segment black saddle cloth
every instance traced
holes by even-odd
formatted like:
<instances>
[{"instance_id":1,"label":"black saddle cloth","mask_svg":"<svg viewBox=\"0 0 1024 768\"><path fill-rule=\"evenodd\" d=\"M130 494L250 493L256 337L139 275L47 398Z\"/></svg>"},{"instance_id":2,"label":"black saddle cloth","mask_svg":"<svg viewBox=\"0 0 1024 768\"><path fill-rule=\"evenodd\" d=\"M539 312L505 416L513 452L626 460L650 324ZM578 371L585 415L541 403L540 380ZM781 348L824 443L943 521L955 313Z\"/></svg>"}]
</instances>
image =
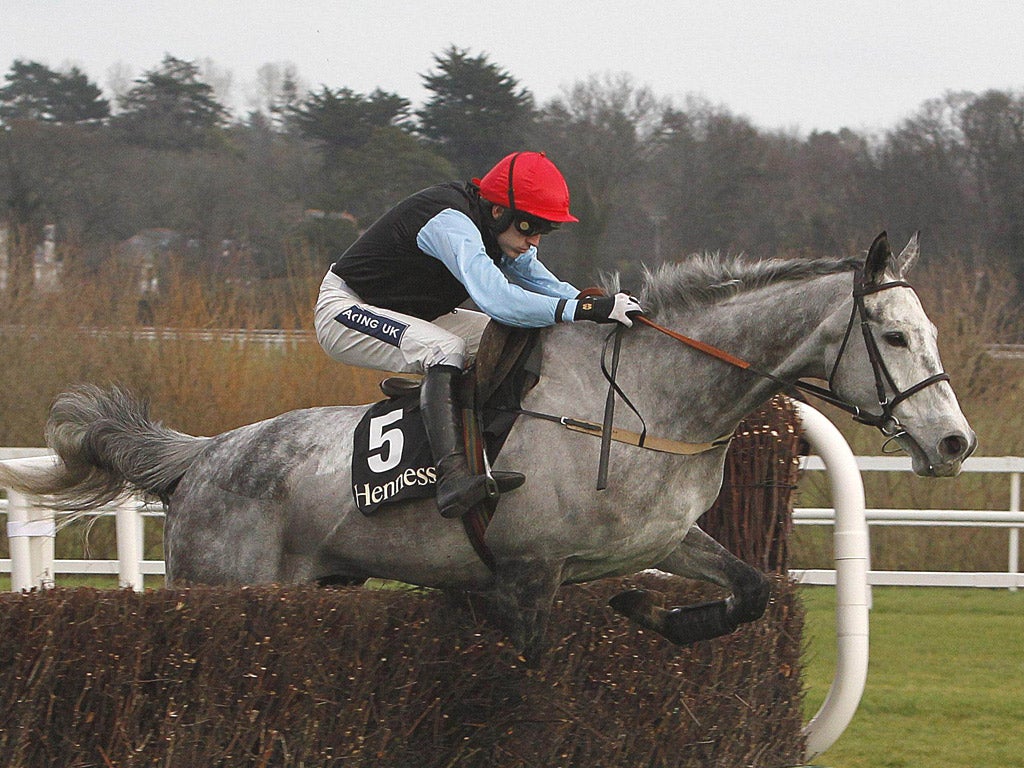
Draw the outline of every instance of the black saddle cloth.
<instances>
[{"instance_id":1,"label":"black saddle cloth","mask_svg":"<svg viewBox=\"0 0 1024 768\"><path fill-rule=\"evenodd\" d=\"M370 515L386 504L436 495L436 474L419 406L419 388L416 379L392 378L382 382L382 390L390 397L372 405L355 429L352 459L353 493L357 506L363 514ZM537 330L508 328L492 321L485 332L475 364L462 380L460 398L467 439L467 455L471 457L477 452L473 446L482 438L490 461L497 458L515 422L522 397L539 380L541 347Z\"/></svg>"}]
</instances>

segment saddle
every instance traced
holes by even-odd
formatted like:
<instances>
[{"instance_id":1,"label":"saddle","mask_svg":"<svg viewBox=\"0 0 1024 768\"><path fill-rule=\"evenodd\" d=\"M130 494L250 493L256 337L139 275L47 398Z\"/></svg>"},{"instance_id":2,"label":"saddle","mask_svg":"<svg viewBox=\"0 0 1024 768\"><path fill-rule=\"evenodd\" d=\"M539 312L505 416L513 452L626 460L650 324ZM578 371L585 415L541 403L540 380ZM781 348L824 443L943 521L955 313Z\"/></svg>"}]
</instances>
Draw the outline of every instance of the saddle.
<instances>
[{"instance_id":1,"label":"saddle","mask_svg":"<svg viewBox=\"0 0 1024 768\"><path fill-rule=\"evenodd\" d=\"M354 500L362 514L372 515L383 505L409 499L430 497L436 493L436 473L426 432L420 412L420 380L391 376L380 384L387 399L375 403L358 423L353 436L352 476ZM459 382L457 396L462 419L465 450L470 469L477 474L486 474L485 450L488 460L497 457L514 423L521 396L539 380L540 351L537 331L510 328L492 321L485 329L476 361Z\"/></svg>"},{"instance_id":2,"label":"saddle","mask_svg":"<svg viewBox=\"0 0 1024 768\"><path fill-rule=\"evenodd\" d=\"M509 327L492 320L485 328L475 362L461 379L458 395L462 418L466 455L470 469L478 475L487 472L487 461L497 457L516 420L523 395L539 382L541 356L540 337L537 329L522 329ZM395 481L376 486L393 495L371 504L367 492L361 502L358 480L365 458L353 455L353 474L357 503L365 514L372 514L381 504L406 498L427 497L434 492L434 484L417 482L424 477L434 480L426 434L418 414L420 380L403 377L388 377L379 386L388 399L374 405L358 426L355 441L357 451L366 444L367 425L373 418L382 419L393 425L403 424L403 441L414 449L406 452L420 465L404 464L395 470L399 478L414 478L406 484ZM496 510L499 498L483 500L461 518L468 536L480 559L493 570L494 560L484 541L486 528Z\"/></svg>"},{"instance_id":3,"label":"saddle","mask_svg":"<svg viewBox=\"0 0 1024 768\"><path fill-rule=\"evenodd\" d=\"M511 327L491 320L485 328L475 361L462 378L459 395L465 425L473 427L465 429L467 454L471 460L475 449L472 443L483 438L490 459L496 458L516 419L522 397L539 382L541 353L538 330ZM396 376L384 379L380 384L381 392L392 400L418 395L421 381L417 379Z\"/></svg>"},{"instance_id":4,"label":"saddle","mask_svg":"<svg viewBox=\"0 0 1024 768\"><path fill-rule=\"evenodd\" d=\"M514 328L491 320L485 328L475 363L466 373L473 379L475 392L485 401L503 384L515 374L522 372L524 376L520 382L524 387L522 394L534 386L539 378L539 372L524 369L527 359L534 351L538 337L537 329ZM419 392L420 380L398 376L393 376L380 381L380 388L387 397L396 398Z\"/></svg>"}]
</instances>

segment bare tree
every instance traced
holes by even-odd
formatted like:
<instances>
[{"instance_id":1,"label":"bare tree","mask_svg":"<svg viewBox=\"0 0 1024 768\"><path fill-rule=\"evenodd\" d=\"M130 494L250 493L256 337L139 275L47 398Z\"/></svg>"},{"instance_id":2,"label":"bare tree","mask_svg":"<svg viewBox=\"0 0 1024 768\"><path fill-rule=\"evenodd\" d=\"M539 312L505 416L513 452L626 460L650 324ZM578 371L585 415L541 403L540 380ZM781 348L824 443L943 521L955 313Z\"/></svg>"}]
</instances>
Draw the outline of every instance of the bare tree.
<instances>
[{"instance_id":1,"label":"bare tree","mask_svg":"<svg viewBox=\"0 0 1024 768\"><path fill-rule=\"evenodd\" d=\"M116 105L120 104L134 85L135 73L130 65L122 61L118 61L109 67L106 74L106 88L114 95L113 104L116 113Z\"/></svg>"},{"instance_id":2,"label":"bare tree","mask_svg":"<svg viewBox=\"0 0 1024 768\"><path fill-rule=\"evenodd\" d=\"M308 89L299 76L296 65L290 62L272 62L261 65L257 71L254 89L248 96L247 105L250 111L259 113L269 119L275 128L280 129L285 126L289 110L298 106L301 97Z\"/></svg>"},{"instance_id":3,"label":"bare tree","mask_svg":"<svg viewBox=\"0 0 1024 768\"><path fill-rule=\"evenodd\" d=\"M961 124L969 157L978 177L980 191L988 214L986 238L992 250L1005 254L1018 281L1018 292L1024 295L1024 94L999 91L987 91L971 101L961 112Z\"/></svg>"},{"instance_id":4,"label":"bare tree","mask_svg":"<svg viewBox=\"0 0 1024 768\"><path fill-rule=\"evenodd\" d=\"M596 269L628 269L637 263L636 240L616 252L601 252L612 221L649 216L640 183L648 170L647 161L668 103L656 97L648 87L636 85L627 73L594 77L578 82L542 108L534 148L547 151L565 175L569 184L573 210L581 222L572 226L575 244L574 253L569 256L570 268L580 280L593 274ZM653 251L653 236L648 247Z\"/></svg>"},{"instance_id":5,"label":"bare tree","mask_svg":"<svg viewBox=\"0 0 1024 768\"><path fill-rule=\"evenodd\" d=\"M233 88L234 77L232 71L216 64L213 59L206 57L197 61L200 79L213 89L213 95L216 101L223 105L231 112L231 107L234 103Z\"/></svg>"}]
</instances>

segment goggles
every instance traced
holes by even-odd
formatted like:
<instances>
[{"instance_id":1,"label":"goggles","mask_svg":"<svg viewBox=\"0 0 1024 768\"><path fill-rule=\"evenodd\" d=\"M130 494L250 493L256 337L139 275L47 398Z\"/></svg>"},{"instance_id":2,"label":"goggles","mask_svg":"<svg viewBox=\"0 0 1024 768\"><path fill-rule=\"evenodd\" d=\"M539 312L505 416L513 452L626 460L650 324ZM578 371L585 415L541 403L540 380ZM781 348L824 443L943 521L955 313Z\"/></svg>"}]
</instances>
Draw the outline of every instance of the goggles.
<instances>
[{"instance_id":1,"label":"goggles","mask_svg":"<svg viewBox=\"0 0 1024 768\"><path fill-rule=\"evenodd\" d=\"M528 237L536 235L545 235L557 230L560 226L559 222L554 222L531 216L518 212L513 212L512 226L517 233Z\"/></svg>"}]
</instances>

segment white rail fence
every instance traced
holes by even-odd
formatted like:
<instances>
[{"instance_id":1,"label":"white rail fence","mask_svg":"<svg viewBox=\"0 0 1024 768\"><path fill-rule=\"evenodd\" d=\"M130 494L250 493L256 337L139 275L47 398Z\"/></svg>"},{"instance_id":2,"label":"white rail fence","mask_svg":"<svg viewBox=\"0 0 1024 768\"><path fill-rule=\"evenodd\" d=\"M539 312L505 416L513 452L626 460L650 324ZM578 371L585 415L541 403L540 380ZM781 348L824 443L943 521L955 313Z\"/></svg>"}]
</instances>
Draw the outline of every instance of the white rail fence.
<instances>
[{"instance_id":1,"label":"white rail fence","mask_svg":"<svg viewBox=\"0 0 1024 768\"><path fill-rule=\"evenodd\" d=\"M143 577L164 575L164 561L143 559L143 537L146 521L163 517L160 505L146 505L134 497L98 513L116 517L118 559L53 559L54 536L61 515L37 508L17 493L8 492L8 499L0 499L0 514L7 514L7 528L11 557L0 559L0 573L11 573L13 591L52 585L57 574L118 574L120 586L142 589ZM1007 569L1003 572L983 572L904 570L896 571L867 570L868 585L940 586L1018 589L1024 586L1024 575L1020 569L1020 536L1024 523L1024 512L1021 508L1021 476L1024 471L1024 457L973 457L964 462L964 472L1006 475L1009 483L1009 509L992 510L866 508L865 513L868 526L979 527L1007 530ZM909 458L902 456L855 456L860 472L911 473ZM798 508L794 510L794 524L835 526L835 508ZM801 584L836 585L835 568L794 570L792 574ZM45 448L0 448L0 460L45 461ZM810 472L825 471L826 465L818 455L805 458L803 469Z\"/></svg>"},{"instance_id":2,"label":"white rail fence","mask_svg":"<svg viewBox=\"0 0 1024 768\"><path fill-rule=\"evenodd\" d=\"M896 571L867 570L868 585L887 586L932 586L1006 588L1014 591L1024 586L1024 575L1020 571L1020 533L1024 525L1024 513L1021 508L1021 475L1024 471L1024 457L972 457L965 461L962 472L1006 475L1009 482L1009 508L997 510L866 508L865 515L868 526L898 526L973 527L1005 529L1007 533L1007 568L1005 572L931 571L900 570ZM862 456L855 459L860 472L911 473L911 464L908 456ZM836 511L831 508L796 508L794 512L794 523L801 525L834 525ZM794 570L792 574L802 584L835 585L835 571L828 569ZM825 470L825 465L818 456L810 456L804 460L804 469L808 471ZM950 483L950 496L955 497L955 481L941 480L936 482Z\"/></svg>"},{"instance_id":3,"label":"white rail fence","mask_svg":"<svg viewBox=\"0 0 1024 768\"><path fill-rule=\"evenodd\" d=\"M72 333L98 338L129 338L145 341L183 341L206 342L215 341L234 344L245 343L259 344L268 348L295 348L302 343L315 343L315 337L312 331L303 330L263 329L233 329L229 328L197 329L150 326L130 329L82 327L71 329ZM38 329L26 325L9 324L0 326L0 335L30 335L38 333Z\"/></svg>"}]
</instances>

